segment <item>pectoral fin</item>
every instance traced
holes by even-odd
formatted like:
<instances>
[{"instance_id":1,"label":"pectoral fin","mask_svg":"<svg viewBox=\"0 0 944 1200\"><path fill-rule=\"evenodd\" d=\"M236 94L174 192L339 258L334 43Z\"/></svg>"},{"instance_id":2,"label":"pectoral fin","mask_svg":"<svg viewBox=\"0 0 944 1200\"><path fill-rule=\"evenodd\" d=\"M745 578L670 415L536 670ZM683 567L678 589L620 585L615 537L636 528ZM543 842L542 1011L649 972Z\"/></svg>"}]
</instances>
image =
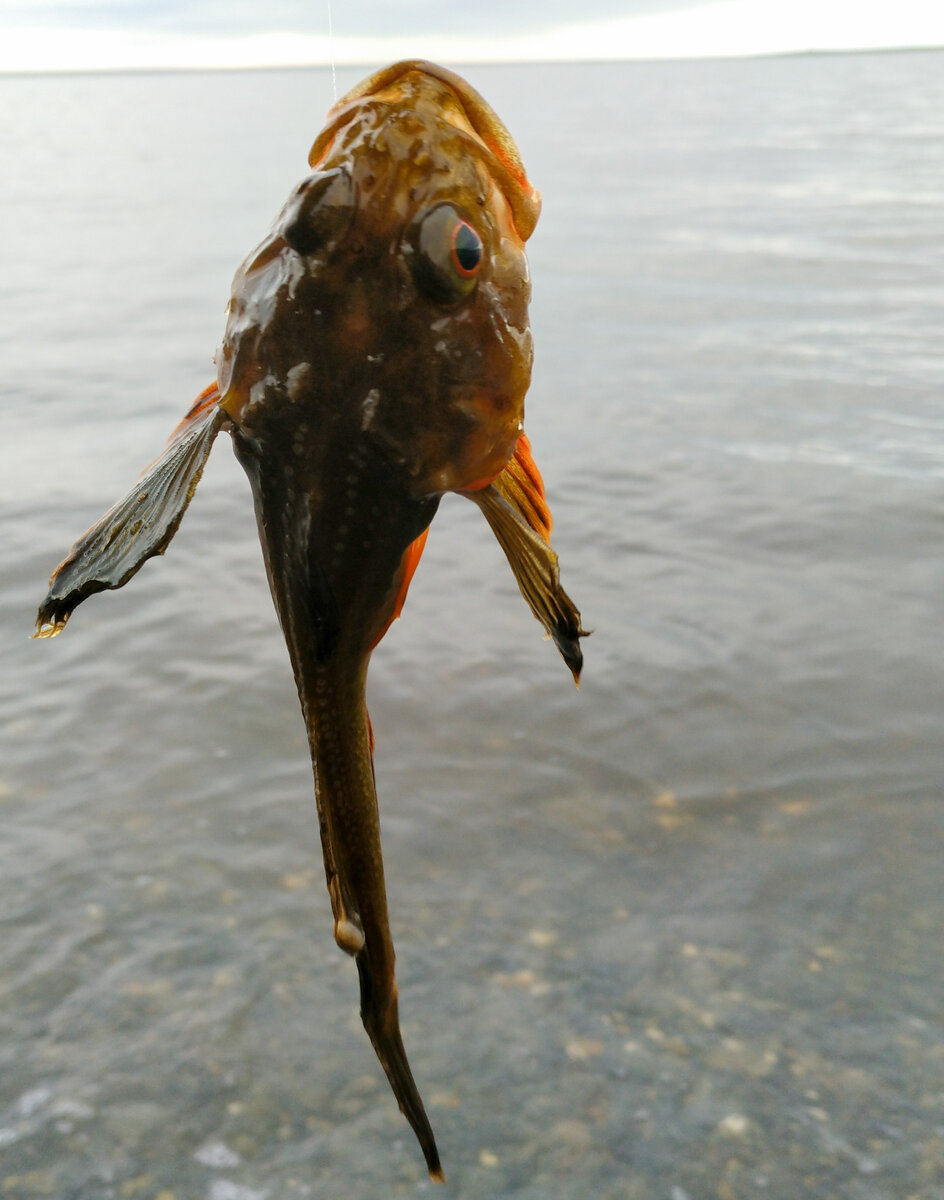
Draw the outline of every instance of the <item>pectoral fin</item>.
<instances>
[{"instance_id":1,"label":"pectoral fin","mask_svg":"<svg viewBox=\"0 0 944 1200\"><path fill-rule=\"evenodd\" d=\"M554 641L578 684L583 659L578 640L588 633L581 628L579 612L560 584L558 560L548 541L552 520L545 496L543 482L531 455L527 437L522 433L514 456L499 476L483 489L463 493L480 507L506 555L520 589L532 612Z\"/></svg>"},{"instance_id":2,"label":"pectoral fin","mask_svg":"<svg viewBox=\"0 0 944 1200\"><path fill-rule=\"evenodd\" d=\"M215 437L228 418L218 405L219 395L214 385L202 394L171 437L163 452L146 470L134 488L81 537L51 577L48 594L39 609L35 637L52 637L62 631L75 607L94 592L122 587L140 568L148 558L163 553L177 529L202 474Z\"/></svg>"}]
</instances>

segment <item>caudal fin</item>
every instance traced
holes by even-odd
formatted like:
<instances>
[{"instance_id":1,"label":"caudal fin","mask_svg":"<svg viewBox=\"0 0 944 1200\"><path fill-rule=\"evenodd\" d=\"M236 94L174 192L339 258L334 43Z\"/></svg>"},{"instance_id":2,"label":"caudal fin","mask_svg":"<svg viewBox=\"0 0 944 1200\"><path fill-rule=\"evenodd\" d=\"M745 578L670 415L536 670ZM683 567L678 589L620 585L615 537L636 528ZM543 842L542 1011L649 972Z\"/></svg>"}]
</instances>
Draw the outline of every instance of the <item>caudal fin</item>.
<instances>
[{"instance_id":1,"label":"caudal fin","mask_svg":"<svg viewBox=\"0 0 944 1200\"><path fill-rule=\"evenodd\" d=\"M96 592L122 587L140 568L148 558L163 553L175 533L199 481L217 433L228 418L218 405L219 395L215 386L204 391L174 433L160 456L148 467L133 489L81 537L51 577L48 594L39 609L35 637L52 637L61 632L77 605Z\"/></svg>"},{"instance_id":2,"label":"caudal fin","mask_svg":"<svg viewBox=\"0 0 944 1200\"><path fill-rule=\"evenodd\" d=\"M370 949L366 944L356 955L360 984L362 1021L402 1112L413 1129L422 1150L431 1180L440 1183L445 1179L434 1135L408 1061L399 1027L396 985L378 987L378 979L371 962Z\"/></svg>"}]
</instances>

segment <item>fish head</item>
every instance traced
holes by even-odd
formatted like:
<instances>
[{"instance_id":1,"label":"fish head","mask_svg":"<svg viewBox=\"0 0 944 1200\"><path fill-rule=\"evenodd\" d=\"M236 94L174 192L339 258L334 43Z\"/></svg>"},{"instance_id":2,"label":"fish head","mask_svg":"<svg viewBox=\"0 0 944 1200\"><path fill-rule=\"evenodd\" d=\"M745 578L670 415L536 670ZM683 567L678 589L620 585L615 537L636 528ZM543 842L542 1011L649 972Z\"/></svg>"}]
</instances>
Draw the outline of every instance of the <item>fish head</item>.
<instances>
[{"instance_id":1,"label":"fish head","mask_svg":"<svg viewBox=\"0 0 944 1200\"><path fill-rule=\"evenodd\" d=\"M375 74L338 102L310 152L313 172L291 195L268 237L237 272L218 369L223 406L250 437L274 418L355 429L401 468L415 496L479 487L500 472L511 456L522 427L524 396L531 378L532 346L528 317L530 283L524 245L538 218L541 198L527 180L514 143L485 101L459 77L429 63L405 62Z\"/></svg>"}]
</instances>

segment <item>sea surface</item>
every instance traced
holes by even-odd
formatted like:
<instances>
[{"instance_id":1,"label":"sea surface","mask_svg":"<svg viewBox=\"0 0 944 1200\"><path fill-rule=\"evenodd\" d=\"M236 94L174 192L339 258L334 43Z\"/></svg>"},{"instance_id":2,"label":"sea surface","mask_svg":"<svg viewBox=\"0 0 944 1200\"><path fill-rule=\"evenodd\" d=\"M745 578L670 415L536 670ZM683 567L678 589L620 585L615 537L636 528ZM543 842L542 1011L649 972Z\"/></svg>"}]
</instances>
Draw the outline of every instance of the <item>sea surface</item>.
<instances>
[{"instance_id":1,"label":"sea surface","mask_svg":"<svg viewBox=\"0 0 944 1200\"><path fill-rule=\"evenodd\" d=\"M332 97L330 70L0 78L0 309L0 1195L5 1200L339 1200L440 1195L468 1200L942 1200L944 1186L944 52L640 64L476 67L465 72L510 126L545 205L530 247L536 363L526 422L554 510L563 581L592 629L580 691L528 612L480 512L458 497L444 500L403 616L373 657L369 692L405 1042L437 1135L449 1182L437 1192L359 1024L355 968L333 942L305 738L290 669L265 582L247 482L222 437L175 542L124 590L90 599L56 641L28 640L49 573L78 535L130 486L212 373L231 276L306 170L306 154Z\"/></svg>"}]
</instances>

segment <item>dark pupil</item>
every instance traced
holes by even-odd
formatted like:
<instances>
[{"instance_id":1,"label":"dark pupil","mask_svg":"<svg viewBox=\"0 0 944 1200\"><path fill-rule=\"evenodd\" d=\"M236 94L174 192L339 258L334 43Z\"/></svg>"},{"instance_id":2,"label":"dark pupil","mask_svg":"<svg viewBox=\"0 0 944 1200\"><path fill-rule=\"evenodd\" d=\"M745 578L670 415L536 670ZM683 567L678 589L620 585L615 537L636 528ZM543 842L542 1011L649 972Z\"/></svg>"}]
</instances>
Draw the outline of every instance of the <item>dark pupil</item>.
<instances>
[{"instance_id":1,"label":"dark pupil","mask_svg":"<svg viewBox=\"0 0 944 1200\"><path fill-rule=\"evenodd\" d=\"M482 253L482 247L479 237L469 225L463 222L458 225L454 237L454 251L457 263L463 272L472 272L479 264Z\"/></svg>"}]
</instances>

